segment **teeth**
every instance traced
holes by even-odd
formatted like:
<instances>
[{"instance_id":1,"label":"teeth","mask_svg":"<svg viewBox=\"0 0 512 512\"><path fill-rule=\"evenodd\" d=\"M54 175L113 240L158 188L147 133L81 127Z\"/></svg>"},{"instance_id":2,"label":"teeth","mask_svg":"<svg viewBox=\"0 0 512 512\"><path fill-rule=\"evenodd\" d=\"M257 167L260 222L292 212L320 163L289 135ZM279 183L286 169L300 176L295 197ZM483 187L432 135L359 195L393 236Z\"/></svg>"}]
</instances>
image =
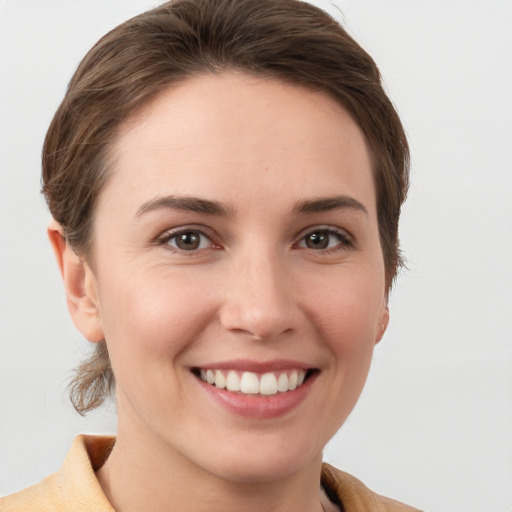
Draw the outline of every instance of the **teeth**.
<instances>
[{"instance_id":1,"label":"teeth","mask_svg":"<svg viewBox=\"0 0 512 512\"><path fill-rule=\"evenodd\" d=\"M220 370L217 370L215 373L215 387L220 388L225 388L226 381L224 376Z\"/></svg>"},{"instance_id":2,"label":"teeth","mask_svg":"<svg viewBox=\"0 0 512 512\"><path fill-rule=\"evenodd\" d=\"M293 390L297 388L298 380L298 376L297 371L292 371L289 377L288 384L288 388L289 390Z\"/></svg>"},{"instance_id":3,"label":"teeth","mask_svg":"<svg viewBox=\"0 0 512 512\"><path fill-rule=\"evenodd\" d=\"M240 391L241 384L239 375L234 371L230 371L227 376L226 382L226 386L229 391Z\"/></svg>"},{"instance_id":4,"label":"teeth","mask_svg":"<svg viewBox=\"0 0 512 512\"><path fill-rule=\"evenodd\" d=\"M281 392L289 391L288 390L288 377L286 373L281 373L277 381L277 390Z\"/></svg>"},{"instance_id":5,"label":"teeth","mask_svg":"<svg viewBox=\"0 0 512 512\"><path fill-rule=\"evenodd\" d=\"M277 374L270 372L258 376L255 372L242 372L241 375L237 372L231 369L227 374L220 370L205 370L201 369L199 373L201 379L218 388L223 389L225 388L230 391L248 394L274 395L280 392L291 391L302 385L305 379L306 371L302 370L294 370Z\"/></svg>"},{"instance_id":6,"label":"teeth","mask_svg":"<svg viewBox=\"0 0 512 512\"><path fill-rule=\"evenodd\" d=\"M277 379L273 373L267 373L262 375L259 386L259 390L260 394L267 395L273 395L277 393Z\"/></svg>"},{"instance_id":7,"label":"teeth","mask_svg":"<svg viewBox=\"0 0 512 512\"><path fill-rule=\"evenodd\" d=\"M244 372L241 377L240 390L242 393L253 394L259 394L259 380L256 374L251 372Z\"/></svg>"}]
</instances>

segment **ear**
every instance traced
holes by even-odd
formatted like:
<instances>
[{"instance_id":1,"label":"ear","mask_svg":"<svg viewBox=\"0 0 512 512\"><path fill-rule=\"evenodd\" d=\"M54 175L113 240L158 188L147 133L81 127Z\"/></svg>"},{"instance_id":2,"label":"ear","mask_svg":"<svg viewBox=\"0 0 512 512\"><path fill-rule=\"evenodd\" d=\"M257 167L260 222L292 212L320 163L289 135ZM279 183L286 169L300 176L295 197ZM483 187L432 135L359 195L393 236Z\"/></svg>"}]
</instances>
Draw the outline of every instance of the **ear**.
<instances>
[{"instance_id":1,"label":"ear","mask_svg":"<svg viewBox=\"0 0 512 512\"><path fill-rule=\"evenodd\" d=\"M377 334L375 342L376 344L380 342L386 330L389 323L389 309L387 305L387 303L383 308L383 309L378 327Z\"/></svg>"},{"instance_id":2,"label":"ear","mask_svg":"<svg viewBox=\"0 0 512 512\"><path fill-rule=\"evenodd\" d=\"M88 341L97 342L104 340L104 335L101 320L96 279L90 267L84 260L80 259L70 246L65 237L61 225L56 221L52 219L47 230L64 283L68 309L74 324Z\"/></svg>"}]
</instances>

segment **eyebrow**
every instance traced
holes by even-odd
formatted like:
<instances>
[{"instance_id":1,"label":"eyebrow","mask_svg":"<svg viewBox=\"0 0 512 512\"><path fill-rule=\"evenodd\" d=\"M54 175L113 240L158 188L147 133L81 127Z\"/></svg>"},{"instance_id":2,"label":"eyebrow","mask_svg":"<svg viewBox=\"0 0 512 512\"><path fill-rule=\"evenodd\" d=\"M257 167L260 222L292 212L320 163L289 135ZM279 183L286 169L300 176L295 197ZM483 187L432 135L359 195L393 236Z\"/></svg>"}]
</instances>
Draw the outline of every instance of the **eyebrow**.
<instances>
[{"instance_id":1,"label":"eyebrow","mask_svg":"<svg viewBox=\"0 0 512 512\"><path fill-rule=\"evenodd\" d=\"M169 209L179 211L184 211L200 213L213 216L228 217L234 215L234 209L219 202L188 196L180 196L170 195L168 196L158 196L144 203L138 210L136 216L139 217L149 212L164 209Z\"/></svg>"},{"instance_id":2,"label":"eyebrow","mask_svg":"<svg viewBox=\"0 0 512 512\"><path fill-rule=\"evenodd\" d=\"M340 209L349 209L361 211L368 215L368 212L364 205L352 197L344 195L340 195L338 196L328 197L309 200L304 200L297 202L293 210L293 213L298 214L317 213L330 211Z\"/></svg>"},{"instance_id":3,"label":"eyebrow","mask_svg":"<svg viewBox=\"0 0 512 512\"><path fill-rule=\"evenodd\" d=\"M219 202L190 196L180 196L171 195L167 196L158 196L144 203L138 210L136 216L139 217L149 212L162 209L169 209L179 211L186 211L221 217L229 217L235 215L235 209ZM293 210L293 214L299 214L318 213L340 209L351 209L361 211L368 215L368 213L364 205L352 197L344 195L337 196L298 201Z\"/></svg>"}]
</instances>

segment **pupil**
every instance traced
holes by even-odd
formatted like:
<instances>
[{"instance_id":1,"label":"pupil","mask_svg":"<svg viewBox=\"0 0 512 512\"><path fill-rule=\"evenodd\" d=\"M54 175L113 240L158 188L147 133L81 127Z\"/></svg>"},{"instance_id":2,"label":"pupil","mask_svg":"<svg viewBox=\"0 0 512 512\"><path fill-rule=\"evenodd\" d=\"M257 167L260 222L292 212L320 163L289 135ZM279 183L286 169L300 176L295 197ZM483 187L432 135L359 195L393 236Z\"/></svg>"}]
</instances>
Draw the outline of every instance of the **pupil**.
<instances>
[{"instance_id":1,"label":"pupil","mask_svg":"<svg viewBox=\"0 0 512 512\"><path fill-rule=\"evenodd\" d=\"M306 241L306 245L310 248L319 249L317 248L323 249L327 247L329 243L329 238L327 234L323 233L312 233L307 237Z\"/></svg>"},{"instance_id":2,"label":"pupil","mask_svg":"<svg viewBox=\"0 0 512 512\"><path fill-rule=\"evenodd\" d=\"M197 233L193 232L186 232L178 235L177 240L177 245L180 249L187 250L193 250L198 248L200 243L200 237Z\"/></svg>"}]
</instances>

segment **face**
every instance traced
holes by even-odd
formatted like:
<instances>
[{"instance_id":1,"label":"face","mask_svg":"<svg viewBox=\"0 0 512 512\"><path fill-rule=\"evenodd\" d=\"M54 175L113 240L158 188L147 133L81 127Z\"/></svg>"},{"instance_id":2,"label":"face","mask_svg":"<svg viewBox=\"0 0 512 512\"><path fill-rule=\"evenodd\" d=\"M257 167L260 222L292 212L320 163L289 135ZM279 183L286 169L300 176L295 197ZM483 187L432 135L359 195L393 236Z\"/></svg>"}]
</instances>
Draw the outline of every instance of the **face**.
<instances>
[{"instance_id":1,"label":"face","mask_svg":"<svg viewBox=\"0 0 512 512\"><path fill-rule=\"evenodd\" d=\"M364 385L374 347L387 323L384 271L369 154L359 128L341 106L325 94L238 74L198 77L164 93L125 125L112 152L114 172L99 198L94 223L94 246L86 277L97 329L106 340L116 380L120 437L138 439L166 454L222 478L248 481L287 476L319 461L323 447L349 415Z\"/></svg>"}]
</instances>

